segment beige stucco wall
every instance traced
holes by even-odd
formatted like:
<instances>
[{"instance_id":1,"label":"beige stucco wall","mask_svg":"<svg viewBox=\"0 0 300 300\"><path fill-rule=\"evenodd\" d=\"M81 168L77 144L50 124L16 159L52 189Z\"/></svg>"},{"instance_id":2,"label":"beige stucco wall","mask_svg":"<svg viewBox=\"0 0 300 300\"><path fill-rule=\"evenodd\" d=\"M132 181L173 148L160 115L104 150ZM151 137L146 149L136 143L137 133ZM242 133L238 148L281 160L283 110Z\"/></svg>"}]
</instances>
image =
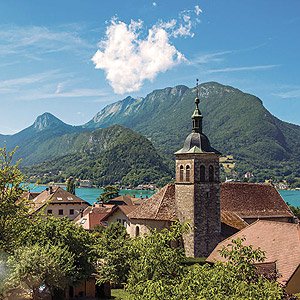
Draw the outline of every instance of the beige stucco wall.
<instances>
[{"instance_id":1,"label":"beige stucco wall","mask_svg":"<svg viewBox=\"0 0 300 300\"><path fill-rule=\"evenodd\" d=\"M114 222L118 222L120 220L124 225L128 234L133 238L136 237L136 232L137 226L139 229L139 235L143 236L149 233L150 233L150 229L152 229L156 228L157 230L161 230L165 228L169 228L171 223L168 221L145 220L143 220L129 219L122 211L118 210L118 211L109 217L108 217L106 221L110 224Z\"/></svg>"},{"instance_id":2,"label":"beige stucco wall","mask_svg":"<svg viewBox=\"0 0 300 300\"><path fill-rule=\"evenodd\" d=\"M127 216L119 209L120 210L115 211L112 215L108 217L106 221L107 221L108 225L115 222L120 222L124 225L127 231L129 233L128 231L130 231L131 223Z\"/></svg>"},{"instance_id":3,"label":"beige stucco wall","mask_svg":"<svg viewBox=\"0 0 300 300\"><path fill-rule=\"evenodd\" d=\"M53 216L61 218L62 217L67 217L72 220L79 214L80 209L84 209L83 210L89 205L85 203L81 204L77 203L73 204L71 203L66 204L62 203L63 204L48 204L43 210L44 213L47 214L48 210L52 210L52 214ZM74 215L70 215L70 209L74 209ZM63 215L59 215L59 210L63 209Z\"/></svg>"},{"instance_id":4,"label":"beige stucco wall","mask_svg":"<svg viewBox=\"0 0 300 300\"><path fill-rule=\"evenodd\" d=\"M165 228L169 228L172 222L168 221L146 220L142 220L132 219L131 221L131 225L127 229L128 234L132 237L136 237L136 231L138 226L139 230L139 234L142 236L148 234L149 234L151 229L156 229L160 231L161 230Z\"/></svg>"}]
</instances>

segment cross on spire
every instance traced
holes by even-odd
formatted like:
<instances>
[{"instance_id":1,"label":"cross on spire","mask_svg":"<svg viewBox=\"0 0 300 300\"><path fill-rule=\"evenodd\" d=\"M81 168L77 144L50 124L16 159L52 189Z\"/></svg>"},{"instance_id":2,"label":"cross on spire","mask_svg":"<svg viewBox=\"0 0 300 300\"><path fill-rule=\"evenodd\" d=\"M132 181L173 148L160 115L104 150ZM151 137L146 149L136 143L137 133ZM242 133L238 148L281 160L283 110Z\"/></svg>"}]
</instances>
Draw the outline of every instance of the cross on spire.
<instances>
[{"instance_id":1,"label":"cross on spire","mask_svg":"<svg viewBox=\"0 0 300 300\"><path fill-rule=\"evenodd\" d=\"M193 124L193 129L192 131L196 133L202 133L202 115L199 109L199 101L200 103L199 95L199 91L198 84L199 80L197 78L196 80L196 88L197 92L195 100L196 107L192 116Z\"/></svg>"}]
</instances>

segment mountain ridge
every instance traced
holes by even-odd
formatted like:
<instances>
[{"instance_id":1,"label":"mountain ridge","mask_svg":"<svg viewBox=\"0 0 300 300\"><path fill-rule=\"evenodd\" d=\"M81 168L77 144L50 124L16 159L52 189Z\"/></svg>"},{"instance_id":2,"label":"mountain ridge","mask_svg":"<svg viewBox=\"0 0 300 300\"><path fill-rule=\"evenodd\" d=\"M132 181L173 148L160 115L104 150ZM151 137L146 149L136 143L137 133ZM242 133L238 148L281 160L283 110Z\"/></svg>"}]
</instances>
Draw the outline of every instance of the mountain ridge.
<instances>
[{"instance_id":1,"label":"mountain ridge","mask_svg":"<svg viewBox=\"0 0 300 300\"><path fill-rule=\"evenodd\" d=\"M6 141L8 148L12 148L16 145L20 145L19 157L23 157L23 164L30 165L57 158L63 155L75 153L78 146L77 134L86 132L86 134L96 129L105 128L117 124L127 127L147 137L152 143L172 169L174 165L173 153L181 147L186 137L191 132L191 117L197 90L183 85L155 90L144 97L135 99L129 96L124 99L108 105L100 111L88 122L80 126L68 125L49 113L39 116L31 126L12 136L0 136L0 142ZM262 99L233 87L214 82L199 84L200 108L203 115L203 124L204 132L209 138L213 147L225 154L232 154L237 162L237 171L241 173L248 171L261 174L260 179L275 176L286 176L286 174L300 177L299 172L295 167L300 161L300 126L282 121L271 114L263 105Z\"/></svg>"}]
</instances>

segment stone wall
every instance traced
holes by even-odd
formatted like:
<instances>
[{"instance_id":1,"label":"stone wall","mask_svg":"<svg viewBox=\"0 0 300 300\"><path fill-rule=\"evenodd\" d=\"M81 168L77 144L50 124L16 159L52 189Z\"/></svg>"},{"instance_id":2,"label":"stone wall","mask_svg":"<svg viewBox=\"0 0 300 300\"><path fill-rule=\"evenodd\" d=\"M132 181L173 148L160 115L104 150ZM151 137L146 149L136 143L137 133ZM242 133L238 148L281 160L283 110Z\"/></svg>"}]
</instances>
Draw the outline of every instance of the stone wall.
<instances>
[{"instance_id":1,"label":"stone wall","mask_svg":"<svg viewBox=\"0 0 300 300\"><path fill-rule=\"evenodd\" d=\"M196 257L208 256L220 240L221 234L220 207L220 191L219 168L219 159L217 155L213 154L178 154L176 157L176 173L175 196L179 219L182 222L188 221L192 228L191 232L187 234L183 237L186 255ZM181 165L185 170L188 165L191 169L190 181L188 182L185 180L181 181L180 170ZM200 182L200 166L205 166L205 179ZM209 182L209 167L213 166L214 176L213 181Z\"/></svg>"}]
</instances>

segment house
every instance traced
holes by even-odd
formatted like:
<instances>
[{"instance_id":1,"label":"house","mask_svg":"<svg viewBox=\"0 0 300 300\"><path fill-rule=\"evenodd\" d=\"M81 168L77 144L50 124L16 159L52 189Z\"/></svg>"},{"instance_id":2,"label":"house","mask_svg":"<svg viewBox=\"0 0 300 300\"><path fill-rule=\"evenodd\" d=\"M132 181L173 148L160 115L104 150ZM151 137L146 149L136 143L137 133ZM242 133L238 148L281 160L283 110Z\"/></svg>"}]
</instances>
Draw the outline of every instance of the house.
<instances>
[{"instance_id":1,"label":"house","mask_svg":"<svg viewBox=\"0 0 300 300\"><path fill-rule=\"evenodd\" d=\"M288 206L274 187L266 184L243 183L235 182L227 182L220 185L221 233L220 240L228 237L251 224L255 221L260 219L271 220L279 222L294 223L296 219ZM128 214L131 224L127 231L132 237L136 236L136 231L142 234L149 233L150 228L167 228L178 218L175 197L175 184L168 184L157 193L150 198L146 200L138 207ZM135 225L139 229L134 229Z\"/></svg>"},{"instance_id":2,"label":"house","mask_svg":"<svg viewBox=\"0 0 300 300\"><path fill-rule=\"evenodd\" d=\"M74 222L80 225L87 230L92 230L98 225L102 226L106 226L114 222L119 222L123 224L127 229L127 225L131 223L130 222L127 215L137 207L135 206L140 204L140 199L131 197L126 195L122 195L110 200L106 203L96 203L91 206L87 207L83 212L74 219Z\"/></svg>"},{"instance_id":3,"label":"house","mask_svg":"<svg viewBox=\"0 0 300 300\"><path fill-rule=\"evenodd\" d=\"M208 262L225 261L227 260L220 256L220 251L223 247L229 245L232 239L245 238L244 245L251 245L255 248L261 248L265 253L266 258L264 265L270 268L267 273L274 271L276 271L278 275L278 282L284 286L287 293L294 294L300 292L300 228L299 224L265 220L258 220L235 234L219 243L207 259ZM258 267L262 267L260 263Z\"/></svg>"},{"instance_id":4,"label":"house","mask_svg":"<svg viewBox=\"0 0 300 300\"><path fill-rule=\"evenodd\" d=\"M103 221L105 217L116 209L116 205L112 204L94 204L93 206L89 206L77 216L74 220L75 223L81 226L85 229L88 230L92 230L97 226L104 226L108 224Z\"/></svg>"},{"instance_id":5,"label":"house","mask_svg":"<svg viewBox=\"0 0 300 300\"><path fill-rule=\"evenodd\" d=\"M130 227L132 226L132 223L128 216L132 211L136 209L136 206L132 205L119 205L121 206L116 206L115 209L108 214L103 218L103 223L106 225L108 225L112 223L117 222L121 223L126 228L127 232L130 232L131 231Z\"/></svg>"},{"instance_id":6,"label":"house","mask_svg":"<svg viewBox=\"0 0 300 300\"><path fill-rule=\"evenodd\" d=\"M81 180L80 179L79 184L81 188L91 188L92 186L92 181L90 180Z\"/></svg>"},{"instance_id":7,"label":"house","mask_svg":"<svg viewBox=\"0 0 300 300\"><path fill-rule=\"evenodd\" d=\"M68 192L60 187L53 187L51 186L42 192L37 196L31 200L31 208L34 213L42 211L48 215L52 215L58 217L67 217L72 220L85 209L90 205L88 202Z\"/></svg>"}]
</instances>

